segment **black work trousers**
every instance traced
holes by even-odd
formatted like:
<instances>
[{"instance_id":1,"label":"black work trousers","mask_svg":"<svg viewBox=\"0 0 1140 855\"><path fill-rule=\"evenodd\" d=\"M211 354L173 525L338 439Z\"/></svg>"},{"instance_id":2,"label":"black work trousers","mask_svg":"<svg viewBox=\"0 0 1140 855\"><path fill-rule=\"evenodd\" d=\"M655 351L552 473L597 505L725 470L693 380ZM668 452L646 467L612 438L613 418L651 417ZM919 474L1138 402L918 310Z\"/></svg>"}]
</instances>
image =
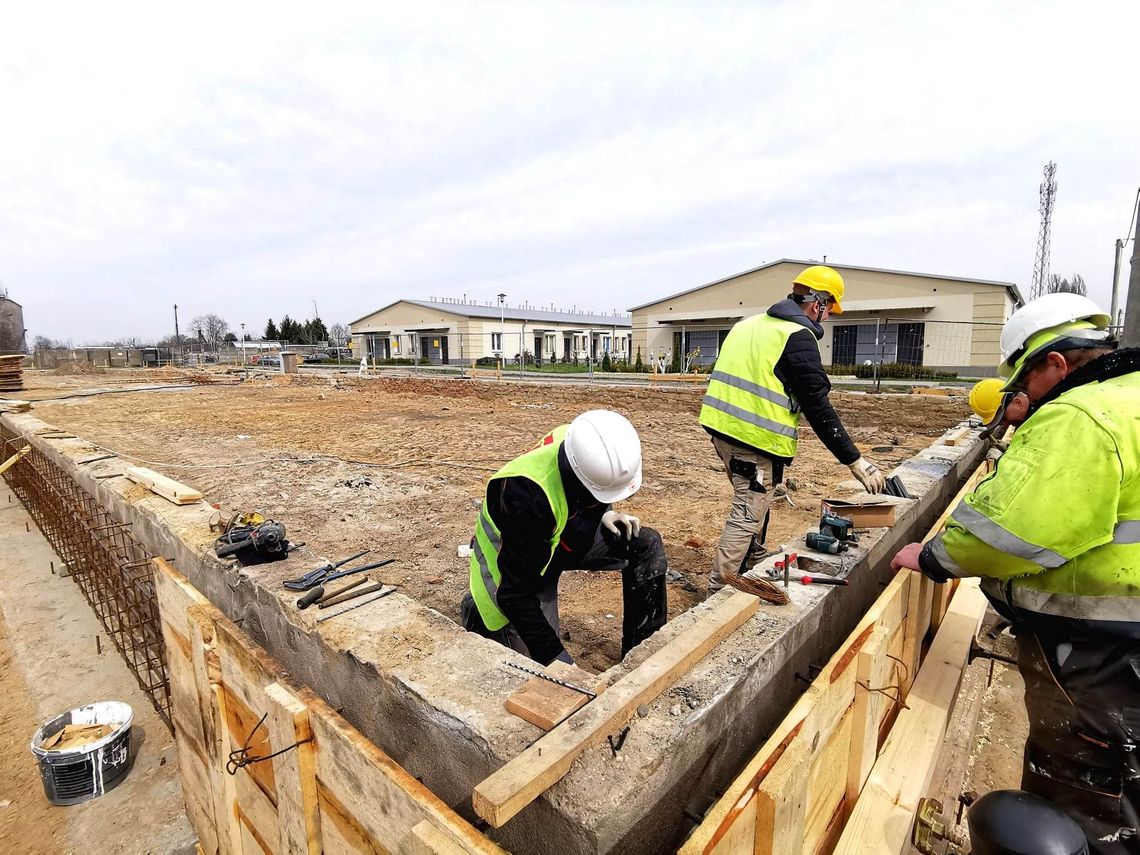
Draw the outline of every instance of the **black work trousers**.
<instances>
[{"instance_id":1,"label":"black work trousers","mask_svg":"<svg viewBox=\"0 0 1140 855\"><path fill-rule=\"evenodd\" d=\"M1140 808L1140 656L1140 640L1024 632L1018 635L1019 668L1025 681L1025 701L1029 718L1029 734L1025 749L1022 788L1055 803L1078 822L1088 838L1091 851L1103 855L1140 852L1138 812Z\"/></svg>"},{"instance_id":2,"label":"black work trousers","mask_svg":"<svg viewBox=\"0 0 1140 855\"><path fill-rule=\"evenodd\" d=\"M660 535L656 530L642 526L638 536L629 541L600 526L593 544L584 557L576 561L573 569L590 571L603 570L620 570L622 575L623 603L623 630L621 652L622 657L664 625L667 619L667 601L666 580L667 560ZM478 633L529 656L527 644L511 624L498 631L490 631L484 624L469 592L460 604L465 629ZM549 581L537 594L545 617L556 634L560 634L557 597L558 584L562 570L555 566L548 570Z\"/></svg>"}]
</instances>

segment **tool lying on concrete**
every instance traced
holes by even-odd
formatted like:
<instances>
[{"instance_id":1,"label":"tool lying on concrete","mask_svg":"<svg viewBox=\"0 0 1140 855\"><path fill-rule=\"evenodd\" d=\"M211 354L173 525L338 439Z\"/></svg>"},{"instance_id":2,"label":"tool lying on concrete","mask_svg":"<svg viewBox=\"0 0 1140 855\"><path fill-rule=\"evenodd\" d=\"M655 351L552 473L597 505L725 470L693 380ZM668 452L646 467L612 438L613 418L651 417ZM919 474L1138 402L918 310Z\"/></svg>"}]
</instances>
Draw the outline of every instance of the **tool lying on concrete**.
<instances>
[{"instance_id":1,"label":"tool lying on concrete","mask_svg":"<svg viewBox=\"0 0 1140 855\"><path fill-rule=\"evenodd\" d=\"M369 599L354 603L334 613L320 616L316 618L316 622L319 623L339 616L376 601L395 592L395 588L391 587L378 593Z\"/></svg>"},{"instance_id":2,"label":"tool lying on concrete","mask_svg":"<svg viewBox=\"0 0 1140 855\"><path fill-rule=\"evenodd\" d=\"M377 568L393 562L396 559L389 559L338 572L333 572L342 566L367 554L371 550L363 550L361 552L335 563L329 562L307 572L297 579L287 580L283 583L288 590L305 591L320 585L324 585L339 578Z\"/></svg>"},{"instance_id":3,"label":"tool lying on concrete","mask_svg":"<svg viewBox=\"0 0 1140 855\"><path fill-rule=\"evenodd\" d=\"M349 600L373 593L383 589L385 583L379 582L372 585L345 593L339 593L323 600L318 604L318 608L323 609L327 607L338 605ZM393 585L393 588L398 587Z\"/></svg>"},{"instance_id":4,"label":"tool lying on concrete","mask_svg":"<svg viewBox=\"0 0 1140 855\"><path fill-rule=\"evenodd\" d=\"M820 520L818 532L809 532L805 538L806 545L810 549L828 554L837 555L847 550L850 546L858 543L858 539L854 532L854 526L852 520L848 518L829 513L822 513Z\"/></svg>"},{"instance_id":5,"label":"tool lying on concrete","mask_svg":"<svg viewBox=\"0 0 1140 855\"><path fill-rule=\"evenodd\" d=\"M240 514L231 519L224 532L215 542L215 553L219 558L236 555L241 563L247 564L286 559L291 546L286 537L285 525L265 518L258 514L244 516L258 520L247 524L240 524Z\"/></svg>"},{"instance_id":6,"label":"tool lying on concrete","mask_svg":"<svg viewBox=\"0 0 1140 855\"><path fill-rule=\"evenodd\" d=\"M302 610L316 603L326 601L326 590L323 585L319 585L312 589L297 601L297 607ZM327 600L330 602L346 592L361 585L365 584L369 580L365 577L349 583L341 588L334 592L328 592Z\"/></svg>"},{"instance_id":7,"label":"tool lying on concrete","mask_svg":"<svg viewBox=\"0 0 1140 855\"><path fill-rule=\"evenodd\" d=\"M912 498L899 476L895 475L886 479L886 485L883 492L887 495L907 499Z\"/></svg>"},{"instance_id":8,"label":"tool lying on concrete","mask_svg":"<svg viewBox=\"0 0 1140 855\"><path fill-rule=\"evenodd\" d=\"M547 681L580 693L592 699L597 697L596 693L588 689L551 676L536 670L510 662L506 662L505 664L511 667Z\"/></svg>"},{"instance_id":9,"label":"tool lying on concrete","mask_svg":"<svg viewBox=\"0 0 1140 855\"><path fill-rule=\"evenodd\" d=\"M789 577L791 582L799 582L804 585L817 584L835 586L848 586L848 581L844 577L843 579L829 576L812 576L806 575L794 576Z\"/></svg>"}]
</instances>

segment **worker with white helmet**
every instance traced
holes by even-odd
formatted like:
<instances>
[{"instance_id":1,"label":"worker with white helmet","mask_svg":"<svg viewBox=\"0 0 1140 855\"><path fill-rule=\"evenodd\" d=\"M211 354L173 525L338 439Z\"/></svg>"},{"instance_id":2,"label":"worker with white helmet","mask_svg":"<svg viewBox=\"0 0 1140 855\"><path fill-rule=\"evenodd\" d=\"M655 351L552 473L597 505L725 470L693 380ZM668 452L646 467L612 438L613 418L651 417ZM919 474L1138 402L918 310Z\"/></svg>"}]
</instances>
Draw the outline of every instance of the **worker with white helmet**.
<instances>
[{"instance_id":1,"label":"worker with white helmet","mask_svg":"<svg viewBox=\"0 0 1140 855\"><path fill-rule=\"evenodd\" d=\"M593 409L545 435L534 448L505 465L489 480L472 543L469 592L461 605L464 627L511 647L546 665L555 659L572 662L560 639L557 594L559 576L566 570L621 570L623 585L623 619L622 656L666 623L667 611L665 578L667 563L661 538L655 530L641 526L639 518L610 509L612 504L631 497L643 483L641 442L632 424L617 412Z\"/></svg>"},{"instance_id":2,"label":"worker with white helmet","mask_svg":"<svg viewBox=\"0 0 1140 855\"><path fill-rule=\"evenodd\" d=\"M737 322L722 344L699 415L700 423L709 434L733 489L733 502L718 545L708 588L711 594L724 586L726 578L751 568L767 554L765 539L774 486L782 482L784 466L790 465L797 451L797 428L801 414L806 416L818 437L839 462L847 466L869 493L882 492L886 481L876 466L862 457L829 401L830 381L822 365L818 343L825 333L821 324L832 314L842 314L843 278L835 269L818 265L805 268L793 281L793 292L762 314Z\"/></svg>"},{"instance_id":3,"label":"worker with white helmet","mask_svg":"<svg viewBox=\"0 0 1140 855\"><path fill-rule=\"evenodd\" d=\"M940 582L953 577L982 577L982 588L996 608L1015 625L1029 719L1022 787L1065 808L1083 827L1095 853L1135 852L1140 840L1140 477L1140 348L1117 349L1107 330L1109 317L1087 297L1061 293L1042 296L1013 314L1001 336L1003 390L1025 392L1029 410L994 472L954 509L944 531L925 546L911 543L897 554L891 566L918 569Z\"/></svg>"}]
</instances>

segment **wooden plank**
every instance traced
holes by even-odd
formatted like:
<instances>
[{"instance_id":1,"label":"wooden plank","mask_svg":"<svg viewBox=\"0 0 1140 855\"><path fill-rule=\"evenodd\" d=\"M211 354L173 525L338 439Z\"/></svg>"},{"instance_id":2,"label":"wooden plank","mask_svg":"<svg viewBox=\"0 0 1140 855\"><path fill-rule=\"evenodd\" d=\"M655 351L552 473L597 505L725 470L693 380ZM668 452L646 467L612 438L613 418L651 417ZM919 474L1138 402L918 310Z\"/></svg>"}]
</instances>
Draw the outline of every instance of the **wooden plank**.
<instances>
[{"instance_id":1,"label":"wooden plank","mask_svg":"<svg viewBox=\"0 0 1140 855\"><path fill-rule=\"evenodd\" d=\"M297 746L273 758L274 776L277 783L277 806L281 844L283 851L300 855L318 855L322 851L317 793L315 757L309 720L309 710L296 696L277 682L265 688L268 713L267 723L274 752L279 752L291 745Z\"/></svg>"},{"instance_id":2,"label":"wooden plank","mask_svg":"<svg viewBox=\"0 0 1140 855\"><path fill-rule=\"evenodd\" d=\"M586 695L535 676L529 680L506 700L505 707L511 713L547 731L554 727L574 712L586 704L589 699ZM606 683L599 675L591 674L574 665L556 660L541 670L550 676L579 686L599 694Z\"/></svg>"},{"instance_id":3,"label":"wooden plank","mask_svg":"<svg viewBox=\"0 0 1140 855\"><path fill-rule=\"evenodd\" d=\"M31 449L31 445L25 445L25 446L5 460L0 466L0 475L1 475L13 466L27 454Z\"/></svg>"},{"instance_id":4,"label":"wooden plank","mask_svg":"<svg viewBox=\"0 0 1140 855\"><path fill-rule=\"evenodd\" d=\"M202 493L175 480L162 475L144 467L127 467L124 474L132 481L143 485L152 491L175 504L192 504L202 500Z\"/></svg>"},{"instance_id":5,"label":"wooden plank","mask_svg":"<svg viewBox=\"0 0 1140 855\"><path fill-rule=\"evenodd\" d=\"M243 773L251 767L244 767L232 778L239 812L239 820L253 835L261 850L276 855L283 851L280 845L279 820L276 808L252 776ZM251 855L247 846L245 855ZM253 765L269 765L267 763Z\"/></svg>"},{"instance_id":6,"label":"wooden plank","mask_svg":"<svg viewBox=\"0 0 1140 855\"><path fill-rule=\"evenodd\" d=\"M765 743L685 842L679 851L685 855L710 855L740 818L740 811L735 807L747 790L758 787L777 760L793 741L803 738L814 739L828 719L824 712L815 712L822 699L830 698L831 719L837 721L836 715L845 692L850 691L853 702L855 674L851 667L863 645L870 639L876 626L897 627L902 624L913 572L900 570L894 577L803 695L797 701ZM844 675L850 675L851 682L837 694L826 694L824 687L840 681ZM810 726L809 717L814 717L815 724Z\"/></svg>"},{"instance_id":7,"label":"wooden plank","mask_svg":"<svg viewBox=\"0 0 1140 855\"><path fill-rule=\"evenodd\" d=\"M806 740L795 740L757 789L756 855L792 855L803 851L810 747Z\"/></svg>"},{"instance_id":8,"label":"wooden plank","mask_svg":"<svg viewBox=\"0 0 1140 855\"><path fill-rule=\"evenodd\" d=\"M268 756L272 751L268 730L263 723L259 726L261 713L251 709L232 689L232 674L227 675L226 658L223 653L221 657L223 689L227 727L230 737L229 753L239 751L244 748L251 757ZM236 777L250 777L275 807L277 800L276 784L272 763L266 762L246 765L238 771Z\"/></svg>"},{"instance_id":9,"label":"wooden plank","mask_svg":"<svg viewBox=\"0 0 1140 855\"><path fill-rule=\"evenodd\" d=\"M188 636L204 731L218 848L223 855L239 855L243 852L241 828L237 816L237 800L233 778L224 772L230 740L226 719L224 695L214 638L213 619L216 610L209 606L193 606L187 610Z\"/></svg>"},{"instance_id":10,"label":"wooden plank","mask_svg":"<svg viewBox=\"0 0 1140 855\"><path fill-rule=\"evenodd\" d=\"M957 429L946 435L940 440L940 444L951 446L956 446L962 444L967 441L973 429L969 426L965 426Z\"/></svg>"},{"instance_id":11,"label":"wooden plank","mask_svg":"<svg viewBox=\"0 0 1140 855\"><path fill-rule=\"evenodd\" d=\"M907 700L909 708L900 713L875 764L835 851L841 855L864 855L871 853L897 855L907 848L918 802L928 787L947 724L959 687L971 644L987 605L976 579L968 579L960 586Z\"/></svg>"},{"instance_id":12,"label":"wooden plank","mask_svg":"<svg viewBox=\"0 0 1140 855\"><path fill-rule=\"evenodd\" d=\"M889 627L878 625L857 659L855 696L852 712L852 722L845 795L849 811L854 804L869 774L877 755L879 727L882 707L891 701L882 692L895 693L901 689L889 689L889 675L895 671L894 664L887 656L888 646L892 633ZM876 688L883 691L868 691Z\"/></svg>"},{"instance_id":13,"label":"wooden plank","mask_svg":"<svg viewBox=\"0 0 1140 855\"><path fill-rule=\"evenodd\" d=\"M715 843L710 851L712 855L754 855L756 844L756 835L758 820L758 801L756 797L756 789L752 788L743 795L735 807L737 818L726 834Z\"/></svg>"},{"instance_id":14,"label":"wooden plank","mask_svg":"<svg viewBox=\"0 0 1140 855\"><path fill-rule=\"evenodd\" d=\"M448 834L429 820L425 819L413 827L406 851L412 855L466 855L468 850L458 843Z\"/></svg>"},{"instance_id":15,"label":"wooden plank","mask_svg":"<svg viewBox=\"0 0 1140 855\"><path fill-rule=\"evenodd\" d=\"M821 734L819 747L811 752L808 763L807 806L804 829L803 851L810 853L819 850L831 827L837 811L842 811L846 797L846 783L850 753L853 718L849 707L847 712L831 729L830 735L825 739Z\"/></svg>"},{"instance_id":16,"label":"wooden plank","mask_svg":"<svg viewBox=\"0 0 1140 855\"><path fill-rule=\"evenodd\" d=\"M652 700L758 610L759 600L751 595L735 591L729 597L686 629L592 702L534 743L474 788L473 803L476 813L495 827L500 827L566 774L577 757L589 747L604 738L608 729L616 727L634 713L637 706Z\"/></svg>"}]
</instances>

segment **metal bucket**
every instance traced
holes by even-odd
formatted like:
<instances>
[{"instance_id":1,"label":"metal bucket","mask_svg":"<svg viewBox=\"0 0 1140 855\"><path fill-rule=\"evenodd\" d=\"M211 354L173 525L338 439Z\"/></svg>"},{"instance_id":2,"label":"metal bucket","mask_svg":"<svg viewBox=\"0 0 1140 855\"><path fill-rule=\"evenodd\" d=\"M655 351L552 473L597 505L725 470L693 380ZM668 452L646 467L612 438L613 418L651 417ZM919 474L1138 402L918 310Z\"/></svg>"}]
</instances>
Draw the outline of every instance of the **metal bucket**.
<instances>
[{"instance_id":1,"label":"metal bucket","mask_svg":"<svg viewBox=\"0 0 1140 855\"><path fill-rule=\"evenodd\" d=\"M94 798L113 788L126 776L130 765L130 737L133 712L129 705L116 701L103 701L71 710L50 720L35 732L30 747L37 759L45 794L51 803L58 805L72 805ZM112 733L94 742L68 750L47 750L43 748L44 740L69 724L103 724L116 725Z\"/></svg>"}]
</instances>

